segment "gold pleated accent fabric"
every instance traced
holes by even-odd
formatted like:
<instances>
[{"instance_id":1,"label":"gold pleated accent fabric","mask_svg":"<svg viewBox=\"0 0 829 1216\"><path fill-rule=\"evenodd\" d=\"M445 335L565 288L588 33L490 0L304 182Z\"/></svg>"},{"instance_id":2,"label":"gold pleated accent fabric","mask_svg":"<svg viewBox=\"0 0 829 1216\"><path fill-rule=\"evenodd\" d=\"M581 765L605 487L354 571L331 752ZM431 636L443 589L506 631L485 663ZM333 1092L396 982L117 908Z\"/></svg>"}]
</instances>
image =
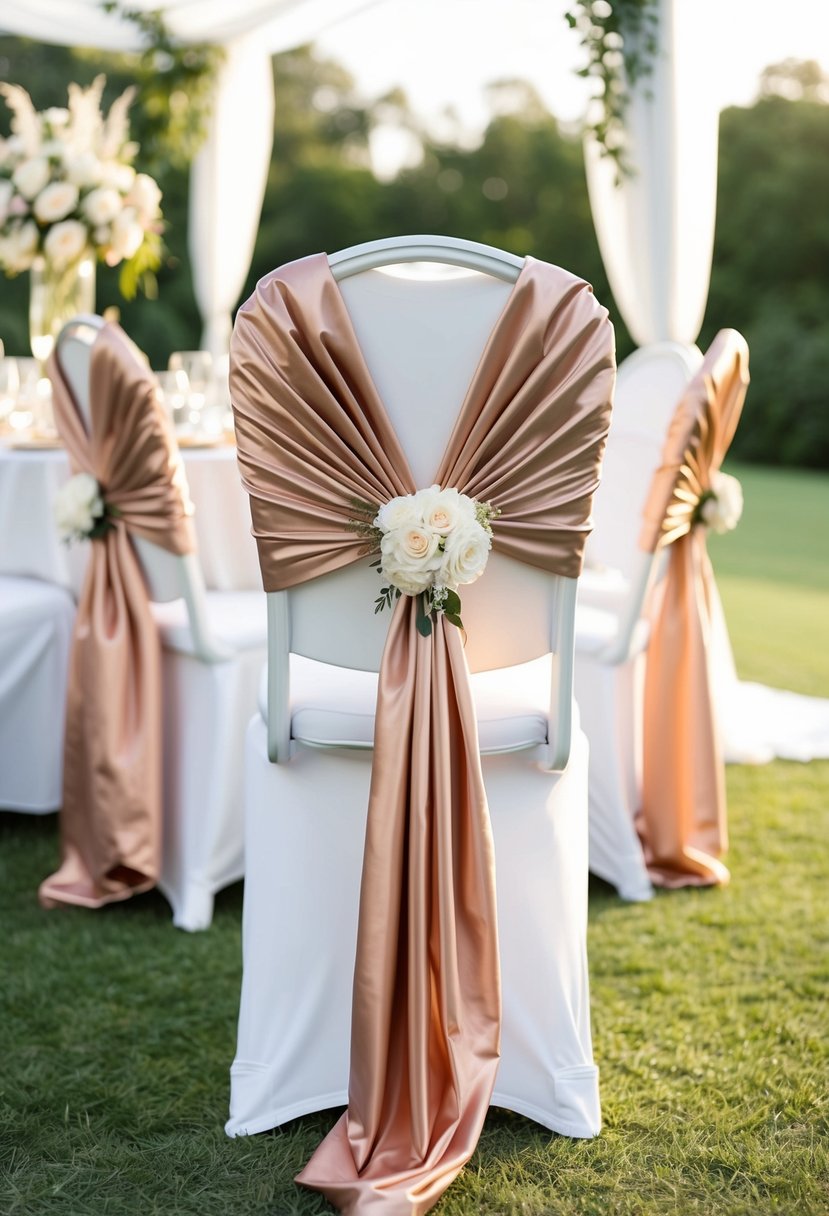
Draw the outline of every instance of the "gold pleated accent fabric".
<instances>
[{"instance_id":1,"label":"gold pleated accent fabric","mask_svg":"<svg viewBox=\"0 0 829 1216\"><path fill-rule=\"evenodd\" d=\"M67 903L96 908L153 887L159 871L161 831L161 668L160 645L140 567L128 536L131 531L178 555L195 549L190 503L181 461L150 372L141 366L120 327L107 325L98 334L90 355L91 434L87 433L56 353L49 362L55 418L74 473L88 472L100 483L105 500L120 512L113 529L90 543L90 555L77 611L69 669L61 817L62 857L60 868L40 885L39 898L45 907Z\"/></svg>"},{"instance_id":2,"label":"gold pleated accent fabric","mask_svg":"<svg viewBox=\"0 0 829 1216\"><path fill-rule=\"evenodd\" d=\"M645 509L639 546L650 552L670 546L667 573L656 593L646 667L642 813L638 822L652 882L663 887L725 884L730 874L719 858L727 851L727 820L723 764L708 664L708 646L714 578L706 546L706 527L693 523L694 511L722 463L737 427L749 381L747 344L735 330L719 332L675 411L664 446L662 462L653 479Z\"/></svg>"},{"instance_id":3,"label":"gold pleated accent fabric","mask_svg":"<svg viewBox=\"0 0 829 1216\"><path fill-rule=\"evenodd\" d=\"M491 1096L499 1056L500 994L493 845L478 748L477 727L460 632L439 616L429 639L416 632L414 598L402 597L394 609L380 672L354 983L348 1108L297 1179L327 1196L343 1213L426 1213L473 1153ZM342 297L323 254L278 269L261 281L238 315L231 349L231 386L241 475L249 495L265 589L280 590L346 565L362 557L366 543L349 528L356 500L378 504L418 488L364 362ZM615 372L612 327L586 284L556 267L528 259L483 352L435 480L498 507L493 548L555 573L578 576L609 419Z\"/></svg>"}]
</instances>

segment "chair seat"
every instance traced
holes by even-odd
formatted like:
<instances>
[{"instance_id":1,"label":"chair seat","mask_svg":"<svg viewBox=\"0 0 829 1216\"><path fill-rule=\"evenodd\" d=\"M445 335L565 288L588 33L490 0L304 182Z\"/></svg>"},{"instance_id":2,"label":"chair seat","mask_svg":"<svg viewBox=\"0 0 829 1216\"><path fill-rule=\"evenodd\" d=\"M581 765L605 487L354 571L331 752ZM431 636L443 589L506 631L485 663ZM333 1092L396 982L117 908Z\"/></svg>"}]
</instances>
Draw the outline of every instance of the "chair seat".
<instances>
[{"instance_id":1,"label":"chair seat","mask_svg":"<svg viewBox=\"0 0 829 1216\"><path fill-rule=\"evenodd\" d=\"M245 651L265 647L267 642L267 600L263 591L242 591L238 592L207 592L205 597L210 631L215 641L235 652ZM169 602L152 604L153 615L159 630L163 648L183 654L194 654L193 642L184 599Z\"/></svg>"},{"instance_id":2,"label":"chair seat","mask_svg":"<svg viewBox=\"0 0 829 1216\"><path fill-rule=\"evenodd\" d=\"M291 654L291 733L294 740L311 745L333 747L368 748L373 747L375 710L378 678L376 673L338 667ZM524 664L473 674L470 681L477 715L480 751L485 754L515 751L547 743L551 679L551 655ZM260 687L260 709L267 721L267 684L265 671Z\"/></svg>"}]
</instances>

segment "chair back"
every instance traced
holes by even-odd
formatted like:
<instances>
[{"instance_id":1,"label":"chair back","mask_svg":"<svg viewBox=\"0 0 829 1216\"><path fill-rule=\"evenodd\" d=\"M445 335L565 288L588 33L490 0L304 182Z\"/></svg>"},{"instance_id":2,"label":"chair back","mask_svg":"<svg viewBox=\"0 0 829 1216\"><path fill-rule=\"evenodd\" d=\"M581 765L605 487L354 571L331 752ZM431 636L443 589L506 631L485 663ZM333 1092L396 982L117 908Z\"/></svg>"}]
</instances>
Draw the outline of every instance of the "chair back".
<instances>
[{"instance_id":1,"label":"chair back","mask_svg":"<svg viewBox=\"0 0 829 1216\"><path fill-rule=\"evenodd\" d=\"M614 567L631 579L638 569L638 541L643 511L653 476L660 463L665 436L677 405L685 389L703 361L699 349L672 342L663 342L637 350L619 365L613 414L602 466L602 478L593 504L594 528L585 546L587 564Z\"/></svg>"},{"instance_id":2,"label":"chair back","mask_svg":"<svg viewBox=\"0 0 829 1216\"><path fill-rule=\"evenodd\" d=\"M611 426L602 466L602 480L593 502L594 529L586 544L586 565L618 569L626 579L626 592L617 609L618 623L616 634L599 656L607 664L624 663L634 650L636 632L650 588L663 559L645 552L637 545L643 510L655 471L659 467L665 435L682 394L703 361L699 348L664 341L635 351L619 365Z\"/></svg>"},{"instance_id":3,"label":"chair back","mask_svg":"<svg viewBox=\"0 0 829 1216\"><path fill-rule=\"evenodd\" d=\"M130 539L138 559L150 599L159 603L183 599L187 610L195 654L206 662L219 661L228 657L229 653L212 638L209 625L203 574L196 554L175 555L143 537L131 535ZM105 324L101 316L77 316L65 325L57 340L57 351L61 367L72 392L72 397L87 433L92 431L92 416L90 396L90 363L92 350L98 334ZM134 359L141 362L140 354L136 348ZM175 436L170 437L175 448Z\"/></svg>"},{"instance_id":4,"label":"chair back","mask_svg":"<svg viewBox=\"0 0 829 1216\"><path fill-rule=\"evenodd\" d=\"M366 364L406 455L417 487L431 485L487 340L496 325L521 267L521 260L485 246L442 238L398 238L344 251L330 260ZM483 578L461 589L468 664L471 672L515 665L550 653L554 655L551 698L550 766L561 769L566 762L570 747L575 598L576 582L493 552ZM272 759L287 757L289 728L286 672L288 651L341 666L378 672L391 613L372 614L381 582L368 560L269 596L269 751ZM442 261L405 265L413 256L428 256Z\"/></svg>"}]
</instances>

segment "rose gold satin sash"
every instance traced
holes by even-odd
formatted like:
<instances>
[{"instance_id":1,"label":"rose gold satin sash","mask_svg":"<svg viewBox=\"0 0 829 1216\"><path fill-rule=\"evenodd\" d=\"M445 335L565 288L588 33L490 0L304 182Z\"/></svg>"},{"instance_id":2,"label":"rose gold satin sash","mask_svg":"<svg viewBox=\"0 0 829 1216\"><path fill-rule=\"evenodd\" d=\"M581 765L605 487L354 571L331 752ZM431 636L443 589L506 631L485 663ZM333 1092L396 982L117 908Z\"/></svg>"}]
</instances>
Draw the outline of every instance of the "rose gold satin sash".
<instances>
[{"instance_id":1,"label":"rose gold satin sash","mask_svg":"<svg viewBox=\"0 0 829 1216\"><path fill-rule=\"evenodd\" d=\"M180 458L150 373L140 365L120 328L107 324L97 336L90 357L91 434L87 433L56 355L49 362L56 422L70 457L73 473L90 472L102 487L105 500L120 512L113 529L90 543L89 561L78 607L69 670L61 820L62 862L59 870L40 885L39 898L46 908L64 902L96 908L154 886L159 869L161 822L161 718L160 647L144 581L128 535L131 531L178 555L194 551L190 504Z\"/></svg>"},{"instance_id":2,"label":"rose gold satin sash","mask_svg":"<svg viewBox=\"0 0 829 1216\"><path fill-rule=\"evenodd\" d=\"M468 677L459 631L439 618L429 640L415 630L415 599L403 597L394 610L380 673L354 984L349 1109L317 1150L297 1181L322 1192L344 1212L423 1213L430 1209L473 1152L492 1093L499 1053L500 1001L493 849ZM248 491L265 589L279 590L344 566L363 556L364 542L349 529L354 499L378 503L418 489L362 357L345 305L323 254L284 267L262 280L237 317L232 346L231 385L241 474ZM535 565L573 577L579 573L609 417L614 375L612 326L587 285L555 267L528 259L479 363L435 481L500 507L493 547Z\"/></svg>"},{"instance_id":3,"label":"rose gold satin sash","mask_svg":"<svg viewBox=\"0 0 829 1216\"><path fill-rule=\"evenodd\" d=\"M662 463L654 477L645 509L640 546L651 553L670 545L668 572L657 591L646 667L642 814L639 822L649 872L655 885L670 887L727 883L730 874L719 858L727 848L724 772L707 661L713 575L706 547L706 528L691 524L697 505L719 469L736 430L748 384L748 348L737 331L723 330L718 334L675 411L663 450Z\"/></svg>"}]
</instances>

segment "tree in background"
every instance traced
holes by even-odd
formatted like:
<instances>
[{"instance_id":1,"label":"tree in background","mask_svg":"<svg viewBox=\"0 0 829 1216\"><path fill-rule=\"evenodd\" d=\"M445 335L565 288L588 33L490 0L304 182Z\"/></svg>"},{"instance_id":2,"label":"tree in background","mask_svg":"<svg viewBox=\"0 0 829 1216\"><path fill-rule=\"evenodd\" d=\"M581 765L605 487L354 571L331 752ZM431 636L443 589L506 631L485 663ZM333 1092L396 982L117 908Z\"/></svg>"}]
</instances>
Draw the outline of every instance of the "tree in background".
<instances>
[{"instance_id":1,"label":"tree in background","mask_svg":"<svg viewBox=\"0 0 829 1216\"><path fill-rule=\"evenodd\" d=\"M400 90L367 102L346 70L305 47L274 58L276 105L274 151L253 261L243 298L272 267L305 254L405 232L446 232L557 262L588 280L612 312L620 359L633 348L608 288L590 216L579 134L562 128L526 81L498 81L487 90L491 119L478 146L472 146L449 114L439 136L424 129ZM731 326L744 332L751 348L752 386L733 454L756 461L829 467L829 178L829 82L816 64L787 61L763 72L758 103L722 114L717 231L710 299L700 343L705 346L719 327ZM187 178L182 167L142 163L160 179L164 195L167 255L159 276L159 301L120 301L114 272L99 268L97 306L119 305L124 325L160 368L171 350L196 346L200 324L192 293L186 240ZM25 83L39 108L55 103L70 79L86 85L103 68L108 74L107 100L121 91L138 69L134 60L0 37L0 78ZM26 352L28 283L0 280L0 333L9 351ZM373 142L391 130L407 142L409 165L389 180L380 180L370 169ZM136 107L131 118L135 137L142 142L142 112Z\"/></svg>"},{"instance_id":2,"label":"tree in background","mask_svg":"<svg viewBox=\"0 0 829 1216\"><path fill-rule=\"evenodd\" d=\"M750 346L752 380L743 421L731 450L736 457L759 462L829 468L829 139L829 106L815 98L829 95L829 81L814 64L788 63L765 70L762 83L764 96L751 108L729 108L721 115L717 222L711 290L701 342L709 340L719 327L732 326L743 332Z\"/></svg>"}]
</instances>

